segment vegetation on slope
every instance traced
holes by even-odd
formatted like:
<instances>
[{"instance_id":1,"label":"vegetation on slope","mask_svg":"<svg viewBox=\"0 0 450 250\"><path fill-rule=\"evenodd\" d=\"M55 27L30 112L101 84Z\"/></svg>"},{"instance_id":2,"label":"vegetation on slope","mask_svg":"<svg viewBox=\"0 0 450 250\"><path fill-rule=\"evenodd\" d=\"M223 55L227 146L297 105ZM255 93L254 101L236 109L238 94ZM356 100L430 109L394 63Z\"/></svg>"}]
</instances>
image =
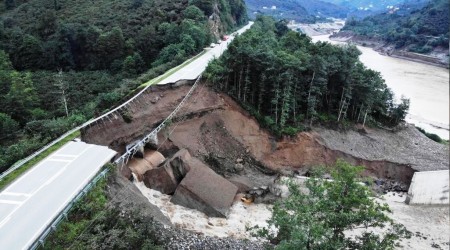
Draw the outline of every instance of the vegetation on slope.
<instances>
[{"instance_id":1,"label":"vegetation on slope","mask_svg":"<svg viewBox=\"0 0 450 250\"><path fill-rule=\"evenodd\" d=\"M52 1L42 0L18 1L2 1L0 23L0 173L16 161L77 125L109 108L136 87L180 63L199 52L217 38L217 36L247 22L245 3L241 0L185 0L181 1L169 0L121 0L117 1L63 0Z\"/></svg>"},{"instance_id":2,"label":"vegetation on slope","mask_svg":"<svg viewBox=\"0 0 450 250\"><path fill-rule=\"evenodd\" d=\"M107 179L102 179L96 185L86 196L79 200L70 212L67 219L60 224L55 232L51 234L40 249L163 249L158 244L157 233L153 227L150 218L145 218L137 212L133 213L125 213L119 209L114 207L111 199L107 197L106 193Z\"/></svg>"},{"instance_id":3,"label":"vegetation on slope","mask_svg":"<svg viewBox=\"0 0 450 250\"><path fill-rule=\"evenodd\" d=\"M342 161L337 161L332 174L333 181L321 179L318 174L307 180L305 184L307 191L301 190L297 184L293 182L288 183L290 195L287 199L278 202L274 205L272 218L268 221L269 227L259 231L266 237L276 244L278 249L395 249L398 245L398 241L402 238L410 238L411 234L403 225L395 223L388 215L390 210L387 204L383 205L374 200L369 189L360 183L363 167L355 167Z\"/></svg>"},{"instance_id":4,"label":"vegetation on slope","mask_svg":"<svg viewBox=\"0 0 450 250\"><path fill-rule=\"evenodd\" d=\"M261 123L276 133L293 134L301 128L305 122L311 123L318 120L326 120L360 122L370 121L385 126L394 126L403 120L409 107L409 100L404 100L399 104L395 104L392 91L387 87L379 73L366 68L358 59L360 53L356 47L348 45L341 47L321 42L313 44L307 36L291 31L282 23L276 23L272 18L260 16L250 30L241 36L237 37L230 45L228 51L220 58L210 63L206 71L205 76L215 87L231 95L249 109Z\"/></svg>"},{"instance_id":5,"label":"vegetation on slope","mask_svg":"<svg viewBox=\"0 0 450 250\"><path fill-rule=\"evenodd\" d=\"M249 16L255 17L255 12L261 14L268 15L278 19L294 20L305 23L314 23L318 21L326 21L327 17L345 18L348 11L347 8L335 5L334 4L318 0L246 0L247 6L248 6ZM276 7L276 9L272 9L272 5Z\"/></svg>"},{"instance_id":6,"label":"vegetation on slope","mask_svg":"<svg viewBox=\"0 0 450 250\"><path fill-rule=\"evenodd\" d=\"M348 21L342 31L351 31L357 35L373 39L379 39L389 43L394 44L396 48L406 48L413 52L422 53L426 53L430 52L437 47L441 47L448 50L449 46L449 2L446 0L434 0L420 10L415 10L411 12L406 12L401 9L394 13L384 13L368 17L360 21L354 20Z\"/></svg>"}]
</instances>

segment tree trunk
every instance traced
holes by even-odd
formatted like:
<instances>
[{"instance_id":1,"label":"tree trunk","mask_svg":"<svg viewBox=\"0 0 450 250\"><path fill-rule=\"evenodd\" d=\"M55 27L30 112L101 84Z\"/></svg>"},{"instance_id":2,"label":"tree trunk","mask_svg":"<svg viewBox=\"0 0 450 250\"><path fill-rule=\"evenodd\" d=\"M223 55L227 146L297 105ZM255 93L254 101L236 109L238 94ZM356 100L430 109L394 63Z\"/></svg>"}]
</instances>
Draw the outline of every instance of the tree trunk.
<instances>
[{"instance_id":1,"label":"tree trunk","mask_svg":"<svg viewBox=\"0 0 450 250\"><path fill-rule=\"evenodd\" d=\"M339 105L338 114L338 118L337 120L339 123L341 115L343 108L343 99L345 88L343 88L341 98Z\"/></svg>"},{"instance_id":2,"label":"tree trunk","mask_svg":"<svg viewBox=\"0 0 450 250\"><path fill-rule=\"evenodd\" d=\"M312 79L310 83L308 95L307 102L308 104L306 117L307 119L309 115L310 104L310 100L312 88L312 86L315 76L315 71L313 71L313 74Z\"/></svg>"},{"instance_id":3,"label":"tree trunk","mask_svg":"<svg viewBox=\"0 0 450 250\"><path fill-rule=\"evenodd\" d=\"M366 111L364 116L363 125L363 129L365 126L366 119L369 109L366 109Z\"/></svg>"}]
</instances>

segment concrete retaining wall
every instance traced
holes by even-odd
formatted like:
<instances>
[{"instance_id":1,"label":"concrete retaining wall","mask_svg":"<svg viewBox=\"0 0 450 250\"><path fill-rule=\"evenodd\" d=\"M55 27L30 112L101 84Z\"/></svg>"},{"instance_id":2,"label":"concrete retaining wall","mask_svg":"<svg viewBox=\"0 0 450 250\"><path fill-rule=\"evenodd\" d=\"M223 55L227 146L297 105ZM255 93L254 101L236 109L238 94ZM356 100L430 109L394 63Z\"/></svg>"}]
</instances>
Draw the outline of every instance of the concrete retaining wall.
<instances>
[{"instance_id":1,"label":"concrete retaining wall","mask_svg":"<svg viewBox=\"0 0 450 250\"><path fill-rule=\"evenodd\" d=\"M449 204L449 170L445 170L443 171L439 171L417 172L414 175L409 189L408 194L406 201L407 204L424 204L428 205L439 204Z\"/></svg>"}]
</instances>

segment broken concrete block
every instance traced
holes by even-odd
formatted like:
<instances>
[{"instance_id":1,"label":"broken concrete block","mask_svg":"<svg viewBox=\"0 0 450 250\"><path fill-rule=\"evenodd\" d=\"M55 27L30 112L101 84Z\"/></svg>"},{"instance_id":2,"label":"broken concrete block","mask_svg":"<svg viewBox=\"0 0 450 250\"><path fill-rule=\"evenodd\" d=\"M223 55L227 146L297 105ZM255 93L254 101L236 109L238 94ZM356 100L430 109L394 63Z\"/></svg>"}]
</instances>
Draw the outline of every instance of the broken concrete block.
<instances>
[{"instance_id":1,"label":"broken concrete block","mask_svg":"<svg viewBox=\"0 0 450 250\"><path fill-rule=\"evenodd\" d=\"M177 188L178 184L171 175L168 171L168 168L164 167L158 167L160 168L152 169L150 170L145 173L143 179L145 186L151 189L153 189L165 194L173 194Z\"/></svg>"},{"instance_id":2,"label":"broken concrete block","mask_svg":"<svg viewBox=\"0 0 450 250\"><path fill-rule=\"evenodd\" d=\"M203 166L196 166L189 171L176 190L171 200L175 204L181 205L189 208L196 209L212 217L221 217L225 218L228 214L229 209L232 204L238 189L235 185L217 174L212 170L203 164Z\"/></svg>"},{"instance_id":3,"label":"broken concrete block","mask_svg":"<svg viewBox=\"0 0 450 250\"><path fill-rule=\"evenodd\" d=\"M143 159L139 158L132 158L130 161L127 165L130 169L135 175L138 181L142 181L146 172L152 169L154 169L158 167L165 159L163 155L157 151L151 150L146 150L144 154L143 155Z\"/></svg>"}]
</instances>

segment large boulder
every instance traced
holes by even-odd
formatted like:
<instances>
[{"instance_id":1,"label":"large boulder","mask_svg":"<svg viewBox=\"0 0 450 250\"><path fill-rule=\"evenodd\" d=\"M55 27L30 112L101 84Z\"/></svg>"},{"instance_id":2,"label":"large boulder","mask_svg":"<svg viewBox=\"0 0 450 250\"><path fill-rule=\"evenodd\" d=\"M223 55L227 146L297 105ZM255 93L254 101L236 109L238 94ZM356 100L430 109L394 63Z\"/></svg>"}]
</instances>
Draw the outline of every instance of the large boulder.
<instances>
[{"instance_id":1,"label":"large boulder","mask_svg":"<svg viewBox=\"0 0 450 250\"><path fill-rule=\"evenodd\" d=\"M227 215L230 207L238 190L236 186L224 178L220 176L197 159L195 168L191 168L185 177L178 186L171 200L175 204L181 205L189 208L196 209L212 217L221 217L225 218Z\"/></svg>"}]
</instances>

